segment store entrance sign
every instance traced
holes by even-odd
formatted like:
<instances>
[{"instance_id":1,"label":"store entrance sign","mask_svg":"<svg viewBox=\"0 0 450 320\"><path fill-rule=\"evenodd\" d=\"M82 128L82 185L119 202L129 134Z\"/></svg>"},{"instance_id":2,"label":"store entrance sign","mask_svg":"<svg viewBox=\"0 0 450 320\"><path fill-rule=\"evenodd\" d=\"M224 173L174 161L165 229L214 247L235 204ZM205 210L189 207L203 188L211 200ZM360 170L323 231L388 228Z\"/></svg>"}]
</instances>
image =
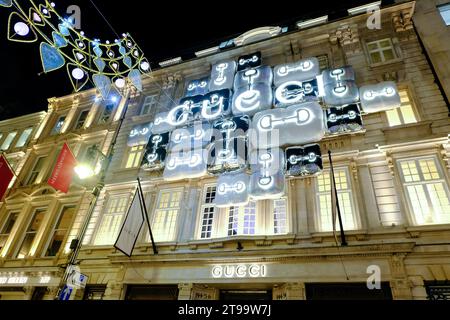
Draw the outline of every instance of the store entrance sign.
<instances>
[{"instance_id":1,"label":"store entrance sign","mask_svg":"<svg viewBox=\"0 0 450 320\"><path fill-rule=\"evenodd\" d=\"M240 264L236 265L217 265L213 266L211 272L214 279L226 278L230 279L235 278L262 278L266 277L267 273L267 266L262 264Z\"/></svg>"}]
</instances>

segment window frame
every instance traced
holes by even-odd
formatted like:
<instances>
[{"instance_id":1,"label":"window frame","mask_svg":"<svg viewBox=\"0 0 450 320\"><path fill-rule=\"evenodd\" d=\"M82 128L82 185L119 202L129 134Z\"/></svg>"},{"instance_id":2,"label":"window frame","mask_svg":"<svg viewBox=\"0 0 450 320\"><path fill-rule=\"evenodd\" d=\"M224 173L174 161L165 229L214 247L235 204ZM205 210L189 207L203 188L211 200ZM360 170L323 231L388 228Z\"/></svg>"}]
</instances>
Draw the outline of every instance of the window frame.
<instances>
[{"instance_id":1,"label":"window frame","mask_svg":"<svg viewBox=\"0 0 450 320\"><path fill-rule=\"evenodd\" d=\"M408 210L408 214L410 221L414 224L412 225L418 227L425 226L429 226L444 225L440 223L435 222L430 224L430 223L419 224L411 202L408 190L408 186L414 186L418 185L423 186L430 184L442 183L448 199L450 200L450 190L447 175L446 175L442 165L439 160L438 156L434 155L425 155L418 157L413 157L397 159L396 162L396 167L399 174L399 179L404 196L406 201L406 205ZM441 178L440 179L428 180L428 181L424 179L422 170L420 166L420 161L424 160L433 160L437 170ZM401 162L414 162L418 170L418 174L420 178L420 181L406 182L405 175L401 166ZM432 201L429 193L427 188L423 188L425 195L427 199L427 204L429 208L433 208ZM434 210L431 215L434 217ZM444 223L445 225L450 223Z\"/></svg>"},{"instance_id":2,"label":"window frame","mask_svg":"<svg viewBox=\"0 0 450 320\"><path fill-rule=\"evenodd\" d=\"M85 110L81 110L78 115L77 120L74 125L73 128L74 131L85 129L86 122L89 117L89 115L91 111L90 109L83 109ZM79 128L80 121L82 117L85 113L86 115L86 116L83 121L83 124Z\"/></svg>"},{"instance_id":3,"label":"window frame","mask_svg":"<svg viewBox=\"0 0 450 320\"><path fill-rule=\"evenodd\" d=\"M155 239L155 242L163 243L164 242L173 242L177 241L179 230L180 215L181 209L183 205L184 192L184 188L183 187L179 188L175 188L163 189L159 190L157 198L154 209L152 215L150 223L152 230L153 235ZM178 210L175 222L173 229L173 236L171 240L164 240L162 241L157 239L158 235L156 232L155 223L157 216L158 211L163 211L174 210L176 209ZM159 208L161 200L163 194L167 193L171 196L168 201L171 202L172 195L179 192L180 194L179 206L177 207L161 209Z\"/></svg>"},{"instance_id":4,"label":"window frame","mask_svg":"<svg viewBox=\"0 0 450 320\"><path fill-rule=\"evenodd\" d=\"M50 232L48 234L48 238L43 251L42 252L42 258L54 258L58 256L64 248L71 230L74 220L76 217L77 206L74 204L63 204L59 210ZM56 232L64 230L62 229L56 229L59 223L61 222L66 208L70 209L71 207L74 211L74 213L70 223L70 226L66 229L66 233L59 249L57 253L53 256L46 255L49 249Z\"/></svg>"},{"instance_id":5,"label":"window frame","mask_svg":"<svg viewBox=\"0 0 450 320\"><path fill-rule=\"evenodd\" d=\"M17 141L15 143L15 148L22 148L26 146L29 142L33 132L34 128L35 127L29 127L25 129L24 129L18 137ZM29 131L29 133L28 135L21 146L19 146L19 143L22 139L27 131Z\"/></svg>"},{"instance_id":6,"label":"window frame","mask_svg":"<svg viewBox=\"0 0 450 320\"><path fill-rule=\"evenodd\" d=\"M28 254L22 258L19 257L20 252L24 245L25 241L26 238L29 233L34 233L34 237L32 241L30 247L30 251L33 247L34 242L35 243L37 235L39 234L40 230L44 227L43 223L45 219L45 215L48 214L48 207L37 207L32 210L33 214L31 215L31 219L27 220L26 228L24 231L20 241L19 241L17 246L14 252L13 257L15 259L24 259L29 256L30 252L26 253ZM38 213L38 212L42 212L43 216L43 218L41 222L36 231L29 231L29 230L32 226L34 220Z\"/></svg>"},{"instance_id":7,"label":"window frame","mask_svg":"<svg viewBox=\"0 0 450 320\"><path fill-rule=\"evenodd\" d=\"M109 244L101 243L103 244L98 244L100 233L102 228L103 222L106 216L111 216L113 217L122 215L121 221L117 224L119 225L116 231L117 234L112 238L115 238L119 233L125 216L129 207L131 199L131 193L121 193L119 194L110 194L106 196L104 200L104 204L101 210L101 215L98 220L96 227L95 233L92 238L92 242L94 246L110 246L114 244L115 239ZM126 198L127 199L124 207L124 211L121 213L116 211L110 214L110 206L113 200L117 199L119 201ZM113 220L109 223L111 224Z\"/></svg>"},{"instance_id":8,"label":"window frame","mask_svg":"<svg viewBox=\"0 0 450 320\"><path fill-rule=\"evenodd\" d=\"M33 165L31 168L30 172L28 175L26 180L25 181L24 186L31 186L36 185L36 182L42 172L42 170L45 170L45 166L47 159L50 156L48 155L37 155L34 160ZM36 171L36 167L41 159L43 159L42 166L39 171ZM36 173L36 177L35 177L33 182L31 184L30 180L34 173Z\"/></svg>"},{"instance_id":9,"label":"window frame","mask_svg":"<svg viewBox=\"0 0 450 320\"><path fill-rule=\"evenodd\" d=\"M141 145L136 145L131 147L127 147L127 151L124 158L122 168L125 169L135 169L140 168L142 161L146 151L146 144L139 144ZM133 163L136 164L128 168L128 164L132 155L134 155L134 158ZM132 150L135 148L141 148L134 151ZM136 155L140 155L137 158Z\"/></svg>"},{"instance_id":10,"label":"window frame","mask_svg":"<svg viewBox=\"0 0 450 320\"><path fill-rule=\"evenodd\" d=\"M20 216L20 211L9 211L6 218L1 225L0 232L0 238L4 237L5 239L5 244L7 243L16 224ZM10 223L13 216L16 216L13 224L9 233L5 233L7 228ZM0 254L4 247L4 246L0 248Z\"/></svg>"},{"instance_id":11,"label":"window frame","mask_svg":"<svg viewBox=\"0 0 450 320\"><path fill-rule=\"evenodd\" d=\"M109 123L114 117L114 110L117 106L116 103L110 102L103 106L102 111L99 118L98 119L98 124L100 125L104 125ZM107 111L109 107L111 107L111 111L107 119L105 119L106 111Z\"/></svg>"},{"instance_id":12,"label":"window frame","mask_svg":"<svg viewBox=\"0 0 450 320\"><path fill-rule=\"evenodd\" d=\"M67 119L67 115L59 115L52 128L50 134L50 136L56 136L60 134L61 134L62 129L64 126ZM59 129L59 131L56 131L57 128L59 123L60 123L62 122L61 126Z\"/></svg>"},{"instance_id":13,"label":"window frame","mask_svg":"<svg viewBox=\"0 0 450 320\"><path fill-rule=\"evenodd\" d=\"M217 194L217 183L212 183L210 184L205 184L202 188L200 205L198 211L198 216L197 214L198 219L196 231L195 238L199 240L206 240L213 239L217 236L218 228L218 217L220 217L220 209L215 206L215 200L211 203L206 204L206 197L208 193L208 188L216 188L216 198ZM204 214L205 214L204 210L208 208L213 208L213 218L211 226L211 233L210 237L202 238L203 231Z\"/></svg>"},{"instance_id":14,"label":"window frame","mask_svg":"<svg viewBox=\"0 0 450 320\"><path fill-rule=\"evenodd\" d=\"M362 225L361 224L358 207L357 206L357 201L355 193L354 185L350 171L347 166L338 166L334 168L335 177L337 172L344 171L346 176L348 185L347 189L343 190L337 190L339 198L340 193L350 193L350 201L352 213L354 228L345 230L350 231L355 231L361 229ZM320 192L319 187L319 177L316 177L315 181L315 218L316 222L315 226L316 232L322 233L326 233L333 232L333 230L324 230L324 227L322 223L322 218L320 202L320 197L326 193L324 192ZM329 172L330 178L331 180L331 168L324 168L322 174ZM340 200L341 214L343 214L342 209L342 202ZM331 197L331 189L330 191L326 191ZM329 215L331 218L332 212L330 211ZM343 228L346 228L345 223Z\"/></svg>"},{"instance_id":15,"label":"window frame","mask_svg":"<svg viewBox=\"0 0 450 320\"><path fill-rule=\"evenodd\" d=\"M1 145L0 146L0 151L6 151L10 150L12 145L16 142L19 131L18 130L14 130L16 131L9 132L4 139ZM12 139L9 142L7 146L5 146L5 144L7 141L12 135Z\"/></svg>"},{"instance_id":16,"label":"window frame","mask_svg":"<svg viewBox=\"0 0 450 320\"><path fill-rule=\"evenodd\" d=\"M389 111L385 111L384 114L386 121L387 124L389 128L393 128L412 125L419 123L420 123L421 119L421 114L420 114L411 89L409 86L403 86L399 85L398 87L399 93L404 92L406 92L409 101L409 105L410 105L416 121L415 122L405 123L403 111L401 110L406 106L402 106L399 108L394 109L397 114L397 115L400 120L400 124L391 125L390 117L389 115Z\"/></svg>"},{"instance_id":17,"label":"window frame","mask_svg":"<svg viewBox=\"0 0 450 320\"><path fill-rule=\"evenodd\" d=\"M149 115L152 110L152 108L151 107L156 104L158 97L157 93L153 95L149 95L145 97L141 108L139 114L141 116L145 116ZM143 111L147 108L145 107L148 107L148 111L146 112ZM150 100L151 97L151 102L146 101L149 100Z\"/></svg>"},{"instance_id":18,"label":"window frame","mask_svg":"<svg viewBox=\"0 0 450 320\"><path fill-rule=\"evenodd\" d=\"M375 65L386 64L391 63L396 61L400 58L396 50L393 39L394 38L388 37L384 38L381 38L376 40L368 41L365 42L365 47L370 65ZM386 60L383 51L386 51L389 47L392 51L394 56L392 59ZM374 52L379 52L381 61L375 62L372 58L372 53L376 53ZM383 48L380 46L380 42L388 40L390 45L391 46ZM376 44L377 45L377 49L370 50L368 46L372 44Z\"/></svg>"}]
</instances>

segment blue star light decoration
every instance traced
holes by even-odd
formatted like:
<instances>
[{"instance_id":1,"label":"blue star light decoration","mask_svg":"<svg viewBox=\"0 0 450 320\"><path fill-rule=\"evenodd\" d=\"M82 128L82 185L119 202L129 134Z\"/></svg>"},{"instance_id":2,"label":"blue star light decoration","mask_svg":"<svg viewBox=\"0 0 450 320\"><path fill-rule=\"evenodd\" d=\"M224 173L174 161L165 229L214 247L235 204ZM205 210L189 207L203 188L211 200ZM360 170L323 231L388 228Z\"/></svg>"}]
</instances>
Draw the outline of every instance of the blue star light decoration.
<instances>
[{"instance_id":1,"label":"blue star light decoration","mask_svg":"<svg viewBox=\"0 0 450 320\"><path fill-rule=\"evenodd\" d=\"M84 33L75 29L71 22L59 15L55 8L55 3L44 0L30 0L26 1L6 0L0 0L0 7L7 7L13 10L8 20L8 29L7 36L10 41L26 43L33 43L42 39L40 46L40 54L44 73L51 72L65 67L75 92L82 90L91 81L105 100L113 89L122 95L128 82L138 90L142 92L142 75L150 73L151 69L149 61L145 58L144 53L129 34L123 34L121 39L116 39L112 44L108 41L102 44L99 40L86 37Z\"/></svg>"}]
</instances>

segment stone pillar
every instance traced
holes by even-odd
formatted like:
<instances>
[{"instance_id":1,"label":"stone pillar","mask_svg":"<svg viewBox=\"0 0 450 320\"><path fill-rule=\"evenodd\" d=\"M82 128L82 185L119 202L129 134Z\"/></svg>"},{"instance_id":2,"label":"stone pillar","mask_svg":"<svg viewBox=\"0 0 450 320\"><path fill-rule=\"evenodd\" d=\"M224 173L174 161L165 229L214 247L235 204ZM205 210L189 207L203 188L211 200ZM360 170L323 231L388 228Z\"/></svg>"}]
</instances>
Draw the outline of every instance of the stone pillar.
<instances>
[{"instance_id":1,"label":"stone pillar","mask_svg":"<svg viewBox=\"0 0 450 320\"><path fill-rule=\"evenodd\" d=\"M394 254L390 260L390 265L392 278L390 283L394 300L410 300L413 298L412 291L412 286L407 276L406 270L404 264L405 254Z\"/></svg>"},{"instance_id":2,"label":"stone pillar","mask_svg":"<svg viewBox=\"0 0 450 320\"><path fill-rule=\"evenodd\" d=\"M408 278L412 286L412 295L414 300L427 300L428 295L425 287L424 280L422 276L413 276Z\"/></svg>"},{"instance_id":3,"label":"stone pillar","mask_svg":"<svg viewBox=\"0 0 450 320\"><path fill-rule=\"evenodd\" d=\"M273 292L273 300L306 300L305 284L303 283L286 283L285 285L279 286L274 287Z\"/></svg>"}]
</instances>

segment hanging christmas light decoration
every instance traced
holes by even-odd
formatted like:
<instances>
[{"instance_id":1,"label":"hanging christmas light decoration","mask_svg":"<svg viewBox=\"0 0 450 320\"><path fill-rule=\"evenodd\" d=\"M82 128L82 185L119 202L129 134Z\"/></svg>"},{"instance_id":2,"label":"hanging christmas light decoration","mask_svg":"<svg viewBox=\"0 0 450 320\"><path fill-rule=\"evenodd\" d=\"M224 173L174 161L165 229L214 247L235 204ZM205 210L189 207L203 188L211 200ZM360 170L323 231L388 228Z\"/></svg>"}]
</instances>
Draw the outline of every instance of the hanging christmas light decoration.
<instances>
[{"instance_id":1,"label":"hanging christmas light decoration","mask_svg":"<svg viewBox=\"0 0 450 320\"><path fill-rule=\"evenodd\" d=\"M52 72L66 66L66 70L75 92L82 90L91 80L105 100L113 90L122 95L127 82L138 90L142 92L142 75L151 72L151 67L143 52L134 40L129 34L123 34L121 38L112 42L108 41L104 43L97 39L88 38L83 31L76 30L70 19L66 19L57 13L55 3L45 0L0 0L0 7L6 7L15 10L9 15L7 39L14 42L31 43L41 40L40 47L40 55L44 73Z\"/></svg>"}]
</instances>

